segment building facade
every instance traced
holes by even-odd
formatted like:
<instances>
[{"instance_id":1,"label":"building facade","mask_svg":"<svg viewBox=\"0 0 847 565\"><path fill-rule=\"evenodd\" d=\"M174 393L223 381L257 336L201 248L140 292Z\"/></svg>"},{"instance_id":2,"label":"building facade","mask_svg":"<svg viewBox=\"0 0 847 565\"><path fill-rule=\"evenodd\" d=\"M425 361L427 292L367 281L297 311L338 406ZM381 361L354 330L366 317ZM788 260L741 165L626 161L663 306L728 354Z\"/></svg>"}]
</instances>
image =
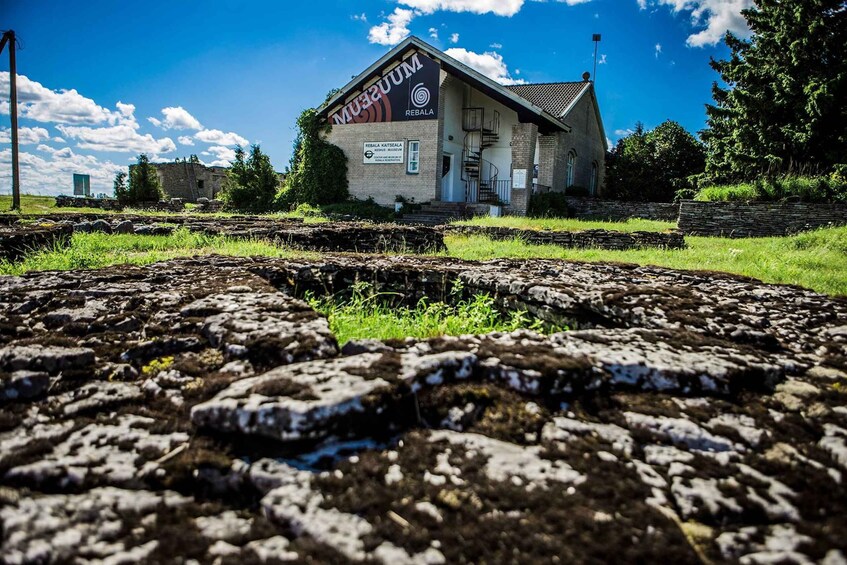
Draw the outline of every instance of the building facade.
<instances>
[{"instance_id":1,"label":"building facade","mask_svg":"<svg viewBox=\"0 0 847 565\"><path fill-rule=\"evenodd\" d=\"M570 186L582 186L594 195L602 191L606 139L593 85L587 75L579 82L502 86L413 36L400 44L343 88L318 110L331 126L326 140L340 147L348 158L348 178L351 195L357 198L374 198L379 204L390 205L399 197L420 202L501 203L512 213L525 214L532 191L563 191Z\"/></svg>"},{"instance_id":2,"label":"building facade","mask_svg":"<svg viewBox=\"0 0 847 565\"><path fill-rule=\"evenodd\" d=\"M210 166L186 160L163 163L150 163L155 168L157 175L167 197L183 199L187 202L196 202L198 198L215 199L220 191L228 170L226 167ZM129 165L131 170L137 165Z\"/></svg>"}]
</instances>

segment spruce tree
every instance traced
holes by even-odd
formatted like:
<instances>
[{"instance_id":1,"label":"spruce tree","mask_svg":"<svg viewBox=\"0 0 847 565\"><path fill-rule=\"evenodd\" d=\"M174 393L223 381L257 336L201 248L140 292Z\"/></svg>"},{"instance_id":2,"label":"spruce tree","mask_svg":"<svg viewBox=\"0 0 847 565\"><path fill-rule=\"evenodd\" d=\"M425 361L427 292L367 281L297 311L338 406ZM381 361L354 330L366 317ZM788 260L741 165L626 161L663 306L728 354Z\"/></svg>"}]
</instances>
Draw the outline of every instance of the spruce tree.
<instances>
[{"instance_id":1,"label":"spruce tree","mask_svg":"<svg viewBox=\"0 0 847 565\"><path fill-rule=\"evenodd\" d=\"M726 86L715 83L713 87L714 105L707 105L708 128L700 134L708 148L707 173L720 181L750 180L762 175L774 176L789 173L823 173L844 160L847 153L847 9L843 0L754 0L754 7L742 12L754 35L747 41L727 33L726 42L731 54L727 60L712 60L711 64Z\"/></svg>"},{"instance_id":2,"label":"spruce tree","mask_svg":"<svg viewBox=\"0 0 847 565\"><path fill-rule=\"evenodd\" d=\"M275 197L280 185L279 177L275 171L268 156L262 152L259 145L253 145L248 156L240 146L235 148L235 156L223 186L220 198L223 200L228 209L243 212L260 213L269 212L273 209Z\"/></svg>"}]
</instances>

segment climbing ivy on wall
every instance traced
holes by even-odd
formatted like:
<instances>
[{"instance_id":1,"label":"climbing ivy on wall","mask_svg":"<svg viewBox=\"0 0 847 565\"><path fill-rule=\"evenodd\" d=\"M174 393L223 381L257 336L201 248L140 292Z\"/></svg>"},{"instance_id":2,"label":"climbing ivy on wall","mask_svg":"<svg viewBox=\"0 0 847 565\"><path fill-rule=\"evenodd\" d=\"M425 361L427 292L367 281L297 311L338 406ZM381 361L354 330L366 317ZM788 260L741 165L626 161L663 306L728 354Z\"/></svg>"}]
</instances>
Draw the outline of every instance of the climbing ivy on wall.
<instances>
[{"instance_id":1,"label":"climbing ivy on wall","mask_svg":"<svg viewBox=\"0 0 847 565\"><path fill-rule=\"evenodd\" d=\"M316 110L310 108L301 113L297 120L298 131L289 173L284 186L278 197L278 205L283 208L301 204L321 205L342 202L349 198L347 175L347 158L340 148L328 142L324 137L330 130L331 126L317 114Z\"/></svg>"}]
</instances>

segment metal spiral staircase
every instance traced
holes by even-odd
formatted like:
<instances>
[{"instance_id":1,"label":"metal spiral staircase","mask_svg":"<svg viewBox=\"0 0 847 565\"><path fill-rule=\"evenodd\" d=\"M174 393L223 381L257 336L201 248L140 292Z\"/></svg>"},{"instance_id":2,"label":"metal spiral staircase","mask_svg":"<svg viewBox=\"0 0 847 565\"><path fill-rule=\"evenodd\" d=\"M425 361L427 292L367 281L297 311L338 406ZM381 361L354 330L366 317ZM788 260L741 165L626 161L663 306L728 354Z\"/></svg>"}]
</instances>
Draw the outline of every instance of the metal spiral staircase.
<instances>
[{"instance_id":1,"label":"metal spiral staircase","mask_svg":"<svg viewBox=\"0 0 847 565\"><path fill-rule=\"evenodd\" d=\"M499 141L500 117L499 112L493 110L491 119L486 120L485 109L475 107L463 109L463 131L465 131L462 160L462 179L466 184L466 202L495 203L499 200L496 188L499 169L490 161L483 158L485 149L491 147Z\"/></svg>"}]
</instances>

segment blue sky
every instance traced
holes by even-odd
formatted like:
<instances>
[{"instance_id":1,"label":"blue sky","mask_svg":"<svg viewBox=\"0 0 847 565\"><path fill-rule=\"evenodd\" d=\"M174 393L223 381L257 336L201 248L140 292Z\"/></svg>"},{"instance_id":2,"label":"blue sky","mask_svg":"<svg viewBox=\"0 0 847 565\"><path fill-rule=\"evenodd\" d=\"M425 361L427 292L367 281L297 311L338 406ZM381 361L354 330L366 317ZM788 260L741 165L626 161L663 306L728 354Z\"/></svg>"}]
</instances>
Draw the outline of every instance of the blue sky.
<instances>
[{"instance_id":1,"label":"blue sky","mask_svg":"<svg viewBox=\"0 0 847 565\"><path fill-rule=\"evenodd\" d=\"M577 80L593 66L592 33L603 33L596 86L607 135L614 142L640 120L649 128L672 118L694 133L705 125L704 104L710 101L710 87L716 76L708 66L709 58L727 55L721 37L728 28L742 35L747 32L739 12L752 0L396 0L284 2L161 2L153 0L141 4L119 1L60 2L36 0L0 2L0 28L15 30L23 44L18 54L22 187L26 193L70 193L72 172L91 173L93 190L111 193L111 179L142 151L161 161L197 153L205 163L224 164L237 143L259 143L279 171L284 169L290 157L296 116L305 108L318 105L331 88L341 86L409 34L416 35L504 83ZM8 55L4 51L0 64L0 194L11 191L8 89Z\"/></svg>"}]
</instances>

